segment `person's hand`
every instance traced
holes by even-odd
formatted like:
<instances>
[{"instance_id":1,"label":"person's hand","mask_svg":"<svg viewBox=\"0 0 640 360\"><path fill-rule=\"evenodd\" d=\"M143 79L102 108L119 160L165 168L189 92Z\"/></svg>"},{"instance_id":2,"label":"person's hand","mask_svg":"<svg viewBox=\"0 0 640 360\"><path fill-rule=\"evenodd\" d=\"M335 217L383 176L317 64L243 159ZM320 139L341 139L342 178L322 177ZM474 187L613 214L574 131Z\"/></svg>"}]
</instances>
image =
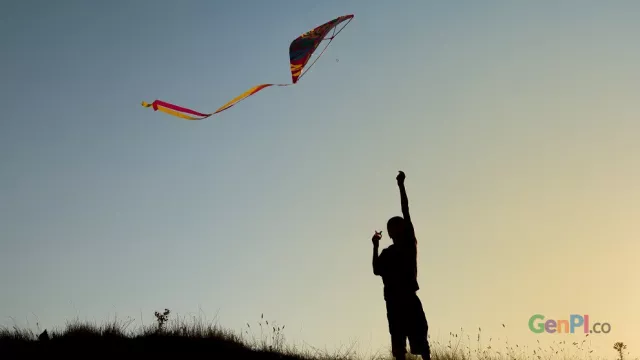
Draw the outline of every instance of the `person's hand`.
<instances>
[{"instance_id":1,"label":"person's hand","mask_svg":"<svg viewBox=\"0 0 640 360\"><path fill-rule=\"evenodd\" d=\"M382 236L382 231L375 231L375 233L372 238L372 240L374 247L378 247L379 246L379 242Z\"/></svg>"},{"instance_id":2,"label":"person's hand","mask_svg":"<svg viewBox=\"0 0 640 360\"><path fill-rule=\"evenodd\" d=\"M399 185L404 183L406 176L404 172L403 171L399 171L399 173L396 178L397 181Z\"/></svg>"}]
</instances>

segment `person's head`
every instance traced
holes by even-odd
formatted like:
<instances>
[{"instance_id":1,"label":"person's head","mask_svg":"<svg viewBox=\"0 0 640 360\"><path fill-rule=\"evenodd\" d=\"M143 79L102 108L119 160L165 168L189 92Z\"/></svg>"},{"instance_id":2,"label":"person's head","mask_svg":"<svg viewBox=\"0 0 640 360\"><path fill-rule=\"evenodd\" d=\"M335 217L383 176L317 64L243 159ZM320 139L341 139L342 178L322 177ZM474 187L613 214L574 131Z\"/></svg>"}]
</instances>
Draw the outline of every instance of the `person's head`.
<instances>
[{"instance_id":1,"label":"person's head","mask_svg":"<svg viewBox=\"0 0 640 360\"><path fill-rule=\"evenodd\" d=\"M402 239L404 234L405 228L405 220L399 216L395 216L388 220L387 225L387 231L390 238L395 242Z\"/></svg>"}]
</instances>

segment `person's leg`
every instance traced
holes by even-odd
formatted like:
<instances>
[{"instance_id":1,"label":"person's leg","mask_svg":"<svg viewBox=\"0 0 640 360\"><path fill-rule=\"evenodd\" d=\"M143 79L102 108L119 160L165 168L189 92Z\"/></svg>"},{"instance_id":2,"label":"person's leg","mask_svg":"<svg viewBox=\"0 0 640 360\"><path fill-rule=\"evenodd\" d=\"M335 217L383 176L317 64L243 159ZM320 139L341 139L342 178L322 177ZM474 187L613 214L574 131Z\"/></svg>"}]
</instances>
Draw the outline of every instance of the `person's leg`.
<instances>
[{"instance_id":1,"label":"person's leg","mask_svg":"<svg viewBox=\"0 0 640 360\"><path fill-rule=\"evenodd\" d=\"M396 300L387 300L386 302L388 325L389 323L389 332L391 336L391 348L392 356L397 360L406 360L406 345L407 339L405 329L403 322L404 309L403 308L403 303Z\"/></svg>"},{"instance_id":2,"label":"person's leg","mask_svg":"<svg viewBox=\"0 0 640 360\"><path fill-rule=\"evenodd\" d=\"M427 348L426 352L424 352L421 356L423 360L431 360L431 355L428 343L427 344Z\"/></svg>"},{"instance_id":3,"label":"person's leg","mask_svg":"<svg viewBox=\"0 0 640 360\"><path fill-rule=\"evenodd\" d=\"M392 355L395 360L406 360L406 342L407 340L405 335L391 334Z\"/></svg>"},{"instance_id":4,"label":"person's leg","mask_svg":"<svg viewBox=\"0 0 640 360\"><path fill-rule=\"evenodd\" d=\"M410 325L409 340L411 352L412 354L419 355L425 360L429 360L431 356L430 348L428 340L428 323L420 300L416 294L412 300L409 308L411 312L411 317L412 321Z\"/></svg>"},{"instance_id":5,"label":"person's leg","mask_svg":"<svg viewBox=\"0 0 640 360\"><path fill-rule=\"evenodd\" d=\"M412 354L422 356L422 359L427 360L431 358L430 352L430 348L427 337L426 335L412 335L408 337L409 339L410 349Z\"/></svg>"}]
</instances>

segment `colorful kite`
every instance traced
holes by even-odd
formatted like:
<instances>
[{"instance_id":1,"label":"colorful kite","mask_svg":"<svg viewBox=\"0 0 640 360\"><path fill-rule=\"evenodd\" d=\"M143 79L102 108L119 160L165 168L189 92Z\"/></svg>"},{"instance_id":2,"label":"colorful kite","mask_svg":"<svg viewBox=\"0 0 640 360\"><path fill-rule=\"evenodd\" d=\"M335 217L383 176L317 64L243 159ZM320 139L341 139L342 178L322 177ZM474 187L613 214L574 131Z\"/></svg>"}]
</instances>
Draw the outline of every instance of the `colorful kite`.
<instances>
[{"instance_id":1,"label":"colorful kite","mask_svg":"<svg viewBox=\"0 0 640 360\"><path fill-rule=\"evenodd\" d=\"M353 19L354 15L345 15L332 20L305 33L300 36L292 42L289 49L290 63L290 67L292 78L292 83L288 84L263 84L255 86L233 99L214 112L208 114L199 112L158 100L150 104L143 101L141 106L148 107L152 107L154 111L161 111L165 113L179 117L186 120L202 120L228 109L241 101L265 88L273 86L289 86L297 83L315 63L327 48L330 43L348 24ZM305 66L321 42L327 40L327 44L314 61L304 70ZM346 21L346 23L337 31L337 26ZM328 37L326 36L333 30L332 34Z\"/></svg>"}]
</instances>

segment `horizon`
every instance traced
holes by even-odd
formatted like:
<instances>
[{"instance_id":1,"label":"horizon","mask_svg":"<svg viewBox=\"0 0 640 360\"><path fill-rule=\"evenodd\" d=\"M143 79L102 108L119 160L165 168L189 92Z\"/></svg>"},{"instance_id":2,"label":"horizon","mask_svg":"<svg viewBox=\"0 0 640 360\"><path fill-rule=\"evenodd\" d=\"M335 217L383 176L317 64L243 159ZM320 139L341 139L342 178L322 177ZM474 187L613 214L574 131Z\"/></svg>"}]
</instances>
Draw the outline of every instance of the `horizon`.
<instances>
[{"instance_id":1,"label":"horizon","mask_svg":"<svg viewBox=\"0 0 640 360\"><path fill-rule=\"evenodd\" d=\"M285 325L287 339L333 350L355 338L362 353L390 347L381 281L371 270L371 234L383 229L382 249L390 244L384 224L401 210L395 175L404 170L409 203L418 239L418 281L432 340L447 341L449 332L465 331L530 347L560 341L582 341L584 334L533 334L527 322L535 313L554 320L569 320L572 314L589 315L590 323L609 322L611 332L588 336L597 355L612 357L614 342L623 341L632 355L640 356L640 323L638 273L632 265L639 250L640 184L639 141L640 49L635 44L640 3L584 1L578 4L543 2L519 4L500 1L447 3L410 1L403 4L329 1L293 7L283 1L185 2L155 1L91 3L75 0L59 3L20 1L6 3L0 17L2 130L0 134L0 289L0 325L34 326L36 318L43 329L62 325L71 317L101 321L117 314L151 323L153 311L169 308L172 313L218 315L220 325L237 330L263 315ZM288 48L293 38L346 13L356 15L296 86L267 88L227 110L202 121L187 121L139 106L157 99L209 113L256 84L290 82Z\"/></svg>"}]
</instances>

